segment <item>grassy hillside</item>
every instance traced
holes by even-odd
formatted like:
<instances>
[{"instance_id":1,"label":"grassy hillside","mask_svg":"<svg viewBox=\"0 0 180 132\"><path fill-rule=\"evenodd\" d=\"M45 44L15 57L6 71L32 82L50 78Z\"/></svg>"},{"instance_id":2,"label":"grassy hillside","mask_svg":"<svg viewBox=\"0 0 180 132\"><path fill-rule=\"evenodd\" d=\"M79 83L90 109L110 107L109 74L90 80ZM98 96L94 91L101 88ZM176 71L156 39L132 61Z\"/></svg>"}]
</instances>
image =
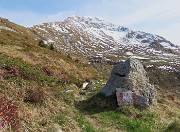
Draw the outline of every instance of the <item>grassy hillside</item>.
<instances>
[{"instance_id":1,"label":"grassy hillside","mask_svg":"<svg viewBox=\"0 0 180 132\"><path fill-rule=\"evenodd\" d=\"M116 108L116 98L107 98L100 94L99 92L107 80L107 76L104 76L102 73L108 70L111 66L106 67L106 65L87 65L72 59L70 57L56 51L51 47L42 45L40 40L37 39L37 36L26 28L12 23L5 19L0 18L0 109L1 107L0 115L4 117L2 114L2 109L6 112L5 116L11 118L15 121L15 125L0 127L1 131L16 131L19 127L19 131L40 132L56 132L62 130L62 131L77 132L104 132L113 131L117 132L122 131L143 132L154 131L179 131L180 111L180 101L169 93L164 93L164 91L159 88L158 97L158 104L144 111L128 106L124 106L121 108ZM87 90L81 90L82 83L86 81L94 81ZM8 111L12 112L14 115L8 113ZM99 68L97 72L94 68ZM2 117L0 117L0 121L2 122ZM17 111L18 115L14 112Z\"/></svg>"},{"instance_id":2,"label":"grassy hillside","mask_svg":"<svg viewBox=\"0 0 180 132\"><path fill-rule=\"evenodd\" d=\"M40 130L45 131L48 129L54 128L53 125L57 126L62 125L65 121L59 121L58 118L66 118L63 116L69 115L69 117L74 114L71 104L75 99L73 95L79 91L79 88L85 80L90 80L97 79L99 75L94 68L88 65L78 63L73 60L67 56L65 56L62 54L51 50L47 47L43 47L39 46L39 40L35 40L36 36L26 28L22 27L10 22L5 19L1 19L0 25L8 28L6 29L1 29L0 34L0 82L0 97L4 97L17 103L19 107L20 125L21 123L22 130L36 131ZM77 125L72 120L72 126L67 129L68 130L73 130ZM73 93L66 93L67 90L74 90ZM12 31L7 29L14 29ZM49 127L47 129L46 125ZM43 127L43 123L45 126Z\"/></svg>"}]
</instances>

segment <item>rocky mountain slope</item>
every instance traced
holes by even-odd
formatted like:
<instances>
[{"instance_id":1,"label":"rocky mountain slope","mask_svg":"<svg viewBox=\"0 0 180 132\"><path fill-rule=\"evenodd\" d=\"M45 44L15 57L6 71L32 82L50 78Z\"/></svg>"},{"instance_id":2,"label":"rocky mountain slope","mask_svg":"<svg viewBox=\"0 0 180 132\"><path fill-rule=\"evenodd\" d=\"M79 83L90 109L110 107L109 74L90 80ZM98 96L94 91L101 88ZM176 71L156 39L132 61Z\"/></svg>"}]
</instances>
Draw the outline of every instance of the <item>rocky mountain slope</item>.
<instances>
[{"instance_id":1,"label":"rocky mountain slope","mask_svg":"<svg viewBox=\"0 0 180 132\"><path fill-rule=\"evenodd\" d=\"M179 55L180 47L172 43L164 38L160 36L147 33L139 31L134 31L122 26L116 25L106 20L100 18L92 17L82 17L74 16L68 18L62 22L57 22L45 23L38 25L33 26L31 29L44 40L45 44L52 44L59 50L77 57L80 55L89 58L96 57L100 57L104 60L118 60L121 58L126 58L129 56L133 56L134 58L145 59L169 59L179 61Z\"/></svg>"}]
</instances>

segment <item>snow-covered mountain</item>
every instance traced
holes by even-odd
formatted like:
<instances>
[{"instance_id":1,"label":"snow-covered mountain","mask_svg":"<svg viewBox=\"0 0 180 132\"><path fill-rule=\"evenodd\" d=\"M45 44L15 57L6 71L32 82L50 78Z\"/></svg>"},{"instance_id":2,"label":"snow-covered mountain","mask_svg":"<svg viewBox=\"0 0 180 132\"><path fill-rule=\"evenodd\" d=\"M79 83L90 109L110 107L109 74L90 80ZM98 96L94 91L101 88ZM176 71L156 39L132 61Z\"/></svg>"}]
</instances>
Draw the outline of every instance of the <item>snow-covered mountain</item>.
<instances>
[{"instance_id":1,"label":"snow-covered mountain","mask_svg":"<svg viewBox=\"0 0 180 132\"><path fill-rule=\"evenodd\" d=\"M82 17L74 16L68 18L62 22L58 22L44 23L40 25L36 25L31 28L40 38L44 40L45 44L53 44L57 49L61 51L69 54L73 54L73 56L77 56L82 55L85 57L100 56L107 60L111 59L124 58L131 56L138 58L144 59L148 58L157 57L163 59L173 59L178 60L179 58L180 47L172 43L164 38L160 36L147 33L139 31L133 31L127 28L122 26L116 25L106 20L100 18L94 17Z\"/></svg>"}]
</instances>

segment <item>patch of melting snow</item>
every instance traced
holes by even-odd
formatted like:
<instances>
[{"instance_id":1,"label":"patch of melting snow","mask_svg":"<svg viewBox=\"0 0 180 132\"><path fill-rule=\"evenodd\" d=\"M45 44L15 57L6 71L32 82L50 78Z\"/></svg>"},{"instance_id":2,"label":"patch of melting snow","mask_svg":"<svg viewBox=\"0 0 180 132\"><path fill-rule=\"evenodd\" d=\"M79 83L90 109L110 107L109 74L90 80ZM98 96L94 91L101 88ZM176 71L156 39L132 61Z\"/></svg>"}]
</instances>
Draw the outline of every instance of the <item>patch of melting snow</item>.
<instances>
[{"instance_id":1,"label":"patch of melting snow","mask_svg":"<svg viewBox=\"0 0 180 132\"><path fill-rule=\"evenodd\" d=\"M50 43L56 42L50 39L46 41Z\"/></svg>"},{"instance_id":2,"label":"patch of melting snow","mask_svg":"<svg viewBox=\"0 0 180 132\"><path fill-rule=\"evenodd\" d=\"M105 34L111 37L116 41L118 41L124 37L125 37L126 33L124 32L110 31L105 29L101 29Z\"/></svg>"},{"instance_id":3,"label":"patch of melting snow","mask_svg":"<svg viewBox=\"0 0 180 132\"><path fill-rule=\"evenodd\" d=\"M44 41L46 40L42 41L45 43L43 44L48 44L48 41Z\"/></svg>"},{"instance_id":4,"label":"patch of melting snow","mask_svg":"<svg viewBox=\"0 0 180 132\"><path fill-rule=\"evenodd\" d=\"M162 60L150 60L150 62L166 62L168 61Z\"/></svg>"},{"instance_id":5,"label":"patch of melting snow","mask_svg":"<svg viewBox=\"0 0 180 132\"><path fill-rule=\"evenodd\" d=\"M171 44L164 42L159 43L166 48L175 49L177 48L170 45Z\"/></svg>"},{"instance_id":6,"label":"patch of melting snow","mask_svg":"<svg viewBox=\"0 0 180 132\"><path fill-rule=\"evenodd\" d=\"M150 65L145 66L148 68L154 67L162 70L170 71L168 72L175 72L173 71L177 72L180 72L180 70L178 70L175 68L171 66L164 65L160 66Z\"/></svg>"},{"instance_id":7,"label":"patch of melting snow","mask_svg":"<svg viewBox=\"0 0 180 132\"><path fill-rule=\"evenodd\" d=\"M10 31L17 32L15 30L8 27L2 26L0 26L0 29L8 30Z\"/></svg>"},{"instance_id":8,"label":"patch of melting snow","mask_svg":"<svg viewBox=\"0 0 180 132\"><path fill-rule=\"evenodd\" d=\"M80 35L80 40L83 41L83 39Z\"/></svg>"},{"instance_id":9,"label":"patch of melting snow","mask_svg":"<svg viewBox=\"0 0 180 132\"><path fill-rule=\"evenodd\" d=\"M145 66L148 68L155 66L153 65L147 65L149 66Z\"/></svg>"},{"instance_id":10,"label":"patch of melting snow","mask_svg":"<svg viewBox=\"0 0 180 132\"><path fill-rule=\"evenodd\" d=\"M52 26L55 30L61 32L68 33L68 32L65 28L61 27L59 27L61 26L56 23L53 23Z\"/></svg>"},{"instance_id":11,"label":"patch of melting snow","mask_svg":"<svg viewBox=\"0 0 180 132\"><path fill-rule=\"evenodd\" d=\"M38 27L39 29L47 33L49 32L44 29L45 28Z\"/></svg>"},{"instance_id":12,"label":"patch of melting snow","mask_svg":"<svg viewBox=\"0 0 180 132\"><path fill-rule=\"evenodd\" d=\"M163 55L168 56L176 56L174 54L168 53L163 53Z\"/></svg>"},{"instance_id":13,"label":"patch of melting snow","mask_svg":"<svg viewBox=\"0 0 180 132\"><path fill-rule=\"evenodd\" d=\"M160 66L157 68L164 70L170 71L174 71L178 72L180 70L176 70L178 69L171 67L173 66L162 65L164 66Z\"/></svg>"},{"instance_id":14,"label":"patch of melting snow","mask_svg":"<svg viewBox=\"0 0 180 132\"><path fill-rule=\"evenodd\" d=\"M89 83L88 82L84 82L86 83L83 83L82 89L86 89L86 88Z\"/></svg>"},{"instance_id":15,"label":"patch of melting snow","mask_svg":"<svg viewBox=\"0 0 180 132\"><path fill-rule=\"evenodd\" d=\"M131 52L126 52L126 54L132 56L134 54Z\"/></svg>"},{"instance_id":16,"label":"patch of melting snow","mask_svg":"<svg viewBox=\"0 0 180 132\"><path fill-rule=\"evenodd\" d=\"M139 59L150 59L148 58L138 56L131 56L132 58Z\"/></svg>"}]
</instances>

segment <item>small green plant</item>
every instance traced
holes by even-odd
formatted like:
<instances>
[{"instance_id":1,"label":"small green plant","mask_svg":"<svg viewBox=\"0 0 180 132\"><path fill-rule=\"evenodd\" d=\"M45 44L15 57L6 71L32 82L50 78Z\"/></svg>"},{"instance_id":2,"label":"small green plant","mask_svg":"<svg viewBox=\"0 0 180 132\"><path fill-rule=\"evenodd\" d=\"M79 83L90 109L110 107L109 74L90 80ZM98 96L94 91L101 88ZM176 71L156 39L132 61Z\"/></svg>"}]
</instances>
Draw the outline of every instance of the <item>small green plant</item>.
<instances>
[{"instance_id":1,"label":"small green plant","mask_svg":"<svg viewBox=\"0 0 180 132\"><path fill-rule=\"evenodd\" d=\"M43 40L39 40L38 46L39 45L41 47L47 48L47 46L44 42Z\"/></svg>"},{"instance_id":2,"label":"small green plant","mask_svg":"<svg viewBox=\"0 0 180 132\"><path fill-rule=\"evenodd\" d=\"M43 40L39 40L38 45L41 47L49 49L53 51L57 51L57 50L54 46L53 44L48 45L44 43L44 41Z\"/></svg>"},{"instance_id":3,"label":"small green plant","mask_svg":"<svg viewBox=\"0 0 180 132\"><path fill-rule=\"evenodd\" d=\"M53 76L54 74L55 73L51 70L45 67L44 66L43 70L45 74L49 76Z\"/></svg>"},{"instance_id":4,"label":"small green plant","mask_svg":"<svg viewBox=\"0 0 180 132\"><path fill-rule=\"evenodd\" d=\"M96 132L95 128L93 128L95 127L91 125L93 124L90 124L81 114L76 120L79 126L83 131L84 132Z\"/></svg>"},{"instance_id":5,"label":"small green plant","mask_svg":"<svg viewBox=\"0 0 180 132\"><path fill-rule=\"evenodd\" d=\"M124 130L128 132L150 132L154 130L156 130L155 125L156 125L154 121L154 113L152 113L147 110L141 111L137 109L132 106L125 105L123 106L118 108L116 111L107 109L107 108L100 112L98 112L94 109L96 108L91 109L92 114L94 110L95 114L92 115L92 117L96 119L104 125L104 127L110 127L115 125L116 124L117 129L120 130Z\"/></svg>"},{"instance_id":6,"label":"small green plant","mask_svg":"<svg viewBox=\"0 0 180 132\"><path fill-rule=\"evenodd\" d=\"M129 132L151 132L151 126L148 124L147 124L140 120L128 120L126 123L126 130Z\"/></svg>"},{"instance_id":7,"label":"small green plant","mask_svg":"<svg viewBox=\"0 0 180 132\"><path fill-rule=\"evenodd\" d=\"M140 111L133 106L129 105L124 105L119 107L118 106L117 111L122 113L129 117L132 117L133 118L137 116L140 112Z\"/></svg>"},{"instance_id":8,"label":"small green plant","mask_svg":"<svg viewBox=\"0 0 180 132\"><path fill-rule=\"evenodd\" d=\"M85 127L85 132L96 132L95 128L90 124L87 124Z\"/></svg>"},{"instance_id":9,"label":"small green plant","mask_svg":"<svg viewBox=\"0 0 180 132\"><path fill-rule=\"evenodd\" d=\"M72 58L70 54L68 52L67 58L71 60L72 60Z\"/></svg>"},{"instance_id":10,"label":"small green plant","mask_svg":"<svg viewBox=\"0 0 180 132\"><path fill-rule=\"evenodd\" d=\"M64 113L56 115L54 119L56 123L58 123L60 126L66 123L68 120L66 117L66 113Z\"/></svg>"},{"instance_id":11,"label":"small green plant","mask_svg":"<svg viewBox=\"0 0 180 132\"><path fill-rule=\"evenodd\" d=\"M84 117L81 116L76 119L76 120L80 128L81 127L82 129L83 125L84 127L85 121Z\"/></svg>"},{"instance_id":12,"label":"small green plant","mask_svg":"<svg viewBox=\"0 0 180 132\"><path fill-rule=\"evenodd\" d=\"M180 132L180 123L176 121L175 121L171 123L165 131L166 132Z\"/></svg>"},{"instance_id":13,"label":"small green plant","mask_svg":"<svg viewBox=\"0 0 180 132\"><path fill-rule=\"evenodd\" d=\"M49 48L50 50L54 51L55 49L55 48L52 43L51 45L50 43Z\"/></svg>"},{"instance_id":14,"label":"small green plant","mask_svg":"<svg viewBox=\"0 0 180 132\"><path fill-rule=\"evenodd\" d=\"M75 59L75 62L78 63L80 62L79 59Z\"/></svg>"}]
</instances>

